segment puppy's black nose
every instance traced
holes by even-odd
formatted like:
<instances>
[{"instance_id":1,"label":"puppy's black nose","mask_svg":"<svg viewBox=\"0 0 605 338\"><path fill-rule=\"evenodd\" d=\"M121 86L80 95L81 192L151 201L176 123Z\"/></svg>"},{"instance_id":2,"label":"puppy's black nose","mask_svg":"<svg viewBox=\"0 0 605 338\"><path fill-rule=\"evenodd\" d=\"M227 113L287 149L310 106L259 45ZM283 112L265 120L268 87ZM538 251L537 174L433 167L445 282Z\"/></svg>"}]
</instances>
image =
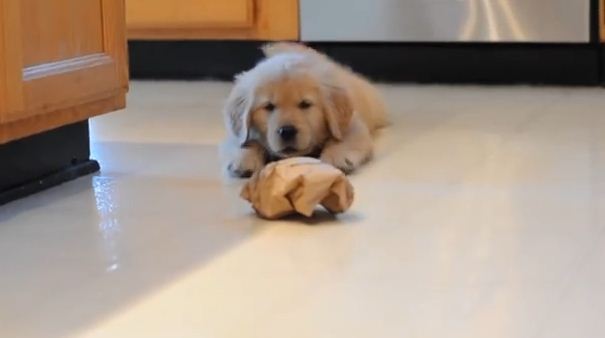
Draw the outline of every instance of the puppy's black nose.
<instances>
[{"instance_id":1,"label":"puppy's black nose","mask_svg":"<svg viewBox=\"0 0 605 338\"><path fill-rule=\"evenodd\" d=\"M297 128L291 125L287 125L282 127L278 130L278 133L282 139L282 140L287 141L292 141L296 136L298 132Z\"/></svg>"}]
</instances>

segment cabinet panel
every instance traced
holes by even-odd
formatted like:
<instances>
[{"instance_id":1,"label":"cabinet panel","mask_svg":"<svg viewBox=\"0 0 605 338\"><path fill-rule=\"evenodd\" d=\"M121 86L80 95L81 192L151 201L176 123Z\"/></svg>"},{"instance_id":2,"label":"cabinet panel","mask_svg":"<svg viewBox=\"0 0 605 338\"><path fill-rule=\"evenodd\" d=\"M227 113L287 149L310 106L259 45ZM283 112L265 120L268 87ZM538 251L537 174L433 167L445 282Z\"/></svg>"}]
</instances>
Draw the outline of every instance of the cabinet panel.
<instances>
[{"instance_id":1,"label":"cabinet panel","mask_svg":"<svg viewBox=\"0 0 605 338\"><path fill-rule=\"evenodd\" d=\"M23 64L22 49L18 47L23 43L21 39L21 18L15 15L19 13L19 1L1 1L0 4L0 123L8 118L8 115L16 111L22 111L24 107L22 81L22 72Z\"/></svg>"},{"instance_id":2,"label":"cabinet panel","mask_svg":"<svg viewBox=\"0 0 605 338\"><path fill-rule=\"evenodd\" d=\"M100 0L21 0L21 14L24 66L29 66L82 56L103 51L102 32L102 8Z\"/></svg>"},{"instance_id":3,"label":"cabinet panel","mask_svg":"<svg viewBox=\"0 0 605 338\"><path fill-rule=\"evenodd\" d=\"M129 38L142 40L225 39L262 40L297 40L299 35L298 0L179 0L173 1L151 0L127 0Z\"/></svg>"},{"instance_id":4,"label":"cabinet panel","mask_svg":"<svg viewBox=\"0 0 605 338\"><path fill-rule=\"evenodd\" d=\"M253 0L174 0L170 1L160 0L129 0L127 8L127 19L130 27L134 28L147 27L165 28L220 27L231 27L239 28L252 26L253 22L253 10L254 4Z\"/></svg>"},{"instance_id":5,"label":"cabinet panel","mask_svg":"<svg viewBox=\"0 0 605 338\"><path fill-rule=\"evenodd\" d=\"M125 16L124 0L2 0L0 4L0 143L78 121L123 106L124 97L128 87Z\"/></svg>"}]
</instances>

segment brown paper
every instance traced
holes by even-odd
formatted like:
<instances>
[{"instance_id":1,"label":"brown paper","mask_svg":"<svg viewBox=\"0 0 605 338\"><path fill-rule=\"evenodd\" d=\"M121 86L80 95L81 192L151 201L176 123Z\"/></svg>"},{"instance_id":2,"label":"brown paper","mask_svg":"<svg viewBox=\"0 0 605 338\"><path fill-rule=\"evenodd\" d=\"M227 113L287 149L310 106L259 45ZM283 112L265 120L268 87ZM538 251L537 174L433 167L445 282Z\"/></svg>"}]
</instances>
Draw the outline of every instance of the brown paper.
<instances>
[{"instance_id":1,"label":"brown paper","mask_svg":"<svg viewBox=\"0 0 605 338\"><path fill-rule=\"evenodd\" d=\"M332 213L340 213L345 211L352 205L354 194L353 188L344 173L332 166L313 158L297 157L270 163L262 170L254 175L243 188L240 196L250 202L257 213L263 217L270 219L275 219L294 213L298 213L308 217L312 216L316 206L321 205Z\"/></svg>"}]
</instances>

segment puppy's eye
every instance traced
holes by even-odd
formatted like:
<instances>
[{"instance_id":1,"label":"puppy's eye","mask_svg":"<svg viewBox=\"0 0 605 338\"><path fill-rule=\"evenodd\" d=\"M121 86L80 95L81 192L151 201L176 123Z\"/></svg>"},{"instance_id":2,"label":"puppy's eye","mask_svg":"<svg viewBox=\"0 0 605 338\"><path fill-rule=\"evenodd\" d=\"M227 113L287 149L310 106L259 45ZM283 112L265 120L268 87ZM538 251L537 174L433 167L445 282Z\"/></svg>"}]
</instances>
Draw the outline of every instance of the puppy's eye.
<instances>
[{"instance_id":1,"label":"puppy's eye","mask_svg":"<svg viewBox=\"0 0 605 338\"><path fill-rule=\"evenodd\" d=\"M307 100L303 100L299 103L298 107L303 110L309 109L312 105L313 104L309 101Z\"/></svg>"},{"instance_id":2,"label":"puppy's eye","mask_svg":"<svg viewBox=\"0 0 605 338\"><path fill-rule=\"evenodd\" d=\"M264 109L267 111L271 112L275 110L276 106L272 103L267 103L266 105L265 103Z\"/></svg>"}]
</instances>

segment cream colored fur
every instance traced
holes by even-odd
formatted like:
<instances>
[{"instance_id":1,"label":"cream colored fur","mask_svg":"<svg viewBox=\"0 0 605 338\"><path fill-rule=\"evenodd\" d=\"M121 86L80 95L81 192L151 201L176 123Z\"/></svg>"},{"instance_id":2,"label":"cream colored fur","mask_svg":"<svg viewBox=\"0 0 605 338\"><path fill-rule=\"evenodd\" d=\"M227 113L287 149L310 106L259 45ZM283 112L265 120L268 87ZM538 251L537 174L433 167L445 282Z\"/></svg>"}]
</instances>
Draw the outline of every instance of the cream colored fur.
<instances>
[{"instance_id":1,"label":"cream colored fur","mask_svg":"<svg viewBox=\"0 0 605 338\"><path fill-rule=\"evenodd\" d=\"M371 158L373 146L372 136L374 131L387 125L387 112L380 94L367 80L312 49L299 44L289 43L276 43L263 47L266 58L252 69L237 76L234 87L226 103L224 112L228 136L222 147L223 156L229 171L232 175L241 177L248 176L262 168L269 159L308 155L317 152L322 160L348 173L354 170ZM285 144L278 134L278 130L286 125L295 127L298 131L295 142Z\"/></svg>"}]
</instances>

